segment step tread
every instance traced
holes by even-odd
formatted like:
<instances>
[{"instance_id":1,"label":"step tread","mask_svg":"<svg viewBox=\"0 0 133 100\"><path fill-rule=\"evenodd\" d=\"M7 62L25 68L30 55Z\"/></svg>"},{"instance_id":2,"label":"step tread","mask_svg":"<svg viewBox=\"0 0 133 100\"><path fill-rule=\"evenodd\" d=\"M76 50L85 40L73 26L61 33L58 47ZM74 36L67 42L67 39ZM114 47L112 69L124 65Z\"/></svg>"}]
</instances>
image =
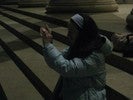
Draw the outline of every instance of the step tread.
<instances>
[{"instance_id":1,"label":"step tread","mask_svg":"<svg viewBox=\"0 0 133 100\"><path fill-rule=\"evenodd\" d=\"M107 76L106 80L107 78L107 85L114 89L118 92L131 99L132 100L133 98L133 86L132 82L133 84L133 79L132 75L129 74L114 67L110 65L106 64Z\"/></svg>"},{"instance_id":2,"label":"step tread","mask_svg":"<svg viewBox=\"0 0 133 100\"><path fill-rule=\"evenodd\" d=\"M30 47L22 50L16 51L15 52L29 67L45 84L49 87L52 92L54 88L58 79L59 75L48 67L45 62L42 56L40 55L35 51L31 48ZM133 84L133 79L132 75L118 69L113 66L106 64L107 68L107 85L114 89L125 96L131 98L129 99L133 99L133 87L132 82ZM62 34L63 35L67 36L67 28L59 27L52 27L52 25L50 25L55 32L58 32ZM59 19L67 20L68 21L71 15L67 15L64 17L63 18L60 14L56 16L55 15L57 14L54 14L49 16L53 16ZM54 40L54 44L60 49L62 49L67 46L59 42ZM11 20L5 20L8 18L3 18L1 15L0 18L1 18L8 23L8 22L15 28L15 26L17 26L16 22L12 22ZM112 53L118 56L130 60L128 61L133 61L133 59L132 58L128 58L122 57L122 55L123 54L114 52ZM104 16L102 14L100 15L97 14L96 16L92 16L99 22L97 23L101 23L101 17L99 20L99 16ZM36 38L38 39L34 39L32 40L36 42L41 45L42 45L41 38ZM23 19L28 21L31 17L28 17L19 15L19 17ZM33 18L32 22L34 23L35 21L35 24L37 20ZM42 25L42 22L41 22L37 25ZM49 76L52 78L47 78L47 76ZM9 13L11 11L5 11ZM6 63L11 61L6 61L8 62L3 62ZM18 24L18 26L20 26L22 25ZM15 16L17 15L18 18L18 14L15 15ZM113 20L117 20L117 17L116 19ZM18 27L18 28L16 27L18 29L20 28ZM48 83L51 82L51 84ZM32 60L33 62L30 61ZM2 64L1 62L0 65ZM52 79L55 78L54 80ZM34 8L33 10L35 10ZM106 15L105 13L104 15ZM50 70L50 74L49 72ZM26 9L25 10L26 12ZM31 10L32 12L32 9Z\"/></svg>"},{"instance_id":3,"label":"step tread","mask_svg":"<svg viewBox=\"0 0 133 100\"><path fill-rule=\"evenodd\" d=\"M23 74L16 66L12 61L6 61L8 62L0 63L0 81L4 90L4 91L6 95L9 100L15 100L13 99L20 100L45 100L42 97L34 87Z\"/></svg>"}]
</instances>

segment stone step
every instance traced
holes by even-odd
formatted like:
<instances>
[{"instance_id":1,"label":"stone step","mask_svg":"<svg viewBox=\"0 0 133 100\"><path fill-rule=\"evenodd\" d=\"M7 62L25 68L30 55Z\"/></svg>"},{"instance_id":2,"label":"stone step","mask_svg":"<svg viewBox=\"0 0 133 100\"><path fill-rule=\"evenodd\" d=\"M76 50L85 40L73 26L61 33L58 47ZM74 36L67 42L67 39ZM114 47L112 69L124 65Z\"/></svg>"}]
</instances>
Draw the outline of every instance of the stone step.
<instances>
[{"instance_id":1,"label":"stone step","mask_svg":"<svg viewBox=\"0 0 133 100\"><path fill-rule=\"evenodd\" d=\"M43 7L37 7L34 11L34 13L41 15L44 15L42 16L46 15L45 11L46 13L46 9ZM35 8L18 8L18 10L27 11L33 13L33 9Z\"/></svg>"},{"instance_id":2,"label":"stone step","mask_svg":"<svg viewBox=\"0 0 133 100\"><path fill-rule=\"evenodd\" d=\"M64 26L67 27L67 22L63 23L65 22L61 20L53 17L40 15L32 12L28 12L26 11L20 10L13 8L5 6L0 6L0 8L4 9L18 13L22 14L35 18L46 21L46 22L53 23L55 24L56 22L56 25ZM56 16L55 15L55 17L56 17Z\"/></svg>"},{"instance_id":3,"label":"stone step","mask_svg":"<svg viewBox=\"0 0 133 100\"><path fill-rule=\"evenodd\" d=\"M28 16L17 13L11 11L2 11L1 14L3 12L4 14L8 14L8 15L16 17L22 20L24 20L30 23L33 23L37 25L42 26L45 24L47 24L53 28L58 27L58 25L54 24L44 21L41 20L41 19L30 17L32 16Z\"/></svg>"},{"instance_id":4,"label":"stone step","mask_svg":"<svg viewBox=\"0 0 133 100\"><path fill-rule=\"evenodd\" d=\"M41 40L41 39L40 38L40 40Z\"/></svg>"},{"instance_id":5,"label":"stone step","mask_svg":"<svg viewBox=\"0 0 133 100\"><path fill-rule=\"evenodd\" d=\"M113 61L109 61L108 63L113 63L113 66L117 67L118 66L118 64L117 65L114 65L114 62ZM120 59L122 59L123 62L124 58L121 58L119 56L113 55L115 57L116 56L117 59L119 57ZM127 68L131 66L129 64ZM128 69L126 69L126 71L129 71ZM63 31L62 33L64 33ZM34 29L34 28L33 28ZM126 63L127 64L127 63ZM121 67L121 66L120 66ZM122 67L123 68L123 67ZM132 71L132 70L131 70ZM132 73L132 72L131 72Z\"/></svg>"},{"instance_id":6,"label":"stone step","mask_svg":"<svg viewBox=\"0 0 133 100\"><path fill-rule=\"evenodd\" d=\"M16 21L36 31L39 32L40 29L40 26L29 22L25 20L23 20L19 18L15 17L8 14L7 13L0 12L1 14L3 14L4 16L9 17L11 19ZM62 35L59 34L59 33L55 33L54 31L52 33L53 34L55 39L59 40L59 41L62 41L63 43L66 42L68 44L68 39ZM49 27L56 27L52 25L52 26ZM51 25L48 23L48 25ZM42 25L41 26L43 26L44 24ZM45 22L44 23L45 23ZM57 27L57 26L56 26Z\"/></svg>"},{"instance_id":7,"label":"stone step","mask_svg":"<svg viewBox=\"0 0 133 100\"><path fill-rule=\"evenodd\" d=\"M3 100L7 100L7 97L0 83L0 98Z\"/></svg>"},{"instance_id":8,"label":"stone step","mask_svg":"<svg viewBox=\"0 0 133 100\"><path fill-rule=\"evenodd\" d=\"M20 100L44 100L37 90L34 87L24 75L17 67L13 62L14 61L6 61L8 62L0 63L0 82L6 95L8 100L15 100L13 99ZM8 57L7 54L6 57Z\"/></svg>"},{"instance_id":9,"label":"stone step","mask_svg":"<svg viewBox=\"0 0 133 100\"><path fill-rule=\"evenodd\" d=\"M21 52L20 54L22 54ZM37 56L36 58L38 58ZM19 44L18 45L19 47ZM26 61L27 61L27 60L26 59ZM48 80L49 80L49 79L48 78Z\"/></svg>"},{"instance_id":10,"label":"stone step","mask_svg":"<svg viewBox=\"0 0 133 100\"><path fill-rule=\"evenodd\" d=\"M51 98L52 94L52 92L47 88L49 87L45 86L45 84L38 78L39 77L35 75L37 74L33 73L33 72L19 57L10 49L11 48L7 46L3 40L0 40L0 44L5 51L8 55L13 61L17 66L19 69L27 78L32 84L41 95L41 96L47 100L49 100Z\"/></svg>"},{"instance_id":11,"label":"stone step","mask_svg":"<svg viewBox=\"0 0 133 100\"><path fill-rule=\"evenodd\" d=\"M3 13L1 11L2 15L4 13L5 14L10 14L7 16L13 15L17 16L17 17L22 19L25 20L26 20L31 23L41 24L42 25L41 23L43 23L41 20L30 17L23 15L19 14L9 11L3 11ZM9 21L12 25L13 24L16 22L13 23L12 24L10 20L5 18L6 17L2 17L1 20L5 20L6 19L9 24ZM12 18L14 18L13 16Z\"/></svg>"},{"instance_id":12,"label":"stone step","mask_svg":"<svg viewBox=\"0 0 133 100\"><path fill-rule=\"evenodd\" d=\"M100 16L100 18L101 18L101 17Z\"/></svg>"},{"instance_id":13,"label":"stone step","mask_svg":"<svg viewBox=\"0 0 133 100\"><path fill-rule=\"evenodd\" d=\"M37 53L33 50L29 48L27 49L14 52L29 66L29 68L38 76L39 76L40 79L44 81L44 82L51 90L51 92L54 88L56 83L59 76L58 73L55 72L48 67L45 62L43 58L41 58L43 57L37 54L39 53ZM112 84L111 86L115 89L114 87L118 87L120 85L119 82L121 83L118 79L123 79L123 76L120 76L122 75L124 75L122 74L126 72L123 72L117 69L114 69L112 66L108 65L107 66L107 83L110 87L110 84ZM132 76L128 74L124 74L125 82L126 81L131 83L129 88L128 84L123 84L123 87L119 87L117 91L118 92L119 92L125 95L126 96L132 98L131 95L132 95L132 91L133 90L129 89L132 88L132 81L133 81ZM62 49L65 47L67 47L63 44L58 42L59 41L54 41L55 46L59 49L61 50ZM33 41L35 41L41 45L42 43L41 39L36 39ZM124 94L125 93L124 88L129 91L129 92L125 94L127 95ZM120 75L119 75L115 73L120 73ZM47 76L52 76L48 78ZM115 77L117 76L117 80ZM128 79L130 78L130 81ZM122 92L120 91L123 90ZM128 76L129 78L127 78ZM119 84L116 84L117 83Z\"/></svg>"},{"instance_id":14,"label":"stone step","mask_svg":"<svg viewBox=\"0 0 133 100\"><path fill-rule=\"evenodd\" d=\"M24 49L19 51L15 51L15 52L20 58L21 60L22 58L23 62L25 62L26 65L38 76L40 80L42 80L45 85L52 91L53 91L56 84L58 80L59 76L59 74L55 72L55 71L48 67L42 55L38 54L35 50L32 49L34 48L26 48L28 49ZM65 45L64 45L61 43L57 41L53 41L56 47L60 50L61 50L65 47L67 46ZM32 40L34 41L41 45L42 43L42 39L40 38Z\"/></svg>"},{"instance_id":15,"label":"stone step","mask_svg":"<svg viewBox=\"0 0 133 100\"><path fill-rule=\"evenodd\" d=\"M48 3L48 1L44 0L40 0L32 1L34 0L30 0L26 1L20 1L18 2L18 6L23 8L28 7L28 8L31 7L43 7L47 5Z\"/></svg>"},{"instance_id":16,"label":"stone step","mask_svg":"<svg viewBox=\"0 0 133 100\"><path fill-rule=\"evenodd\" d=\"M123 33L121 32L125 33L123 32L128 32L125 27L126 25L126 23L124 19L120 17L118 17L116 13L97 13L91 14L89 12L89 15L91 15L94 19L99 27L99 28L107 30L114 32ZM54 17L54 18L63 20L68 21L73 14L73 13L68 14L64 13L62 17L62 14L58 14L58 13L56 14L46 14L49 16ZM9 9L8 7L4 7L4 8L9 10L16 11L17 13L21 13L22 12L18 12L18 10L19 9L11 9L13 8ZM33 9L29 11L31 12L29 13L34 14L32 13L37 14L36 12L37 11ZM28 11L29 9L26 10L26 9L23 10L22 8L21 11L23 11L23 14L25 14L25 12L30 12ZM45 13L41 13L44 15L45 15ZM37 18L36 16L32 16L32 17L36 17ZM42 8L39 9L42 10ZM42 12L40 11L39 11L40 13ZM121 15L124 16L126 15Z\"/></svg>"},{"instance_id":17,"label":"stone step","mask_svg":"<svg viewBox=\"0 0 133 100\"><path fill-rule=\"evenodd\" d=\"M64 32L64 35L66 35L66 31L68 30L65 28L64 30L63 27L59 27L59 28L53 28L53 30L60 31L60 32ZM18 55L20 54L21 56L20 57L21 58L21 56L22 56L22 59L24 59L24 62L26 62L26 64L28 64L29 66L32 66L31 62L30 61L28 62L25 61L25 59L27 59L27 57L24 55L25 54L25 51L23 55L21 55L21 53L18 53ZM38 39L34 39L35 42L39 43L41 45L41 39L38 38ZM26 52L28 52L29 51L29 52L33 52L32 50L30 51L29 47L28 49L24 49L27 50ZM59 48L62 48L63 44L60 44L58 45L59 46ZM19 52L19 51L15 51L15 52ZM29 54L29 56L33 54ZM34 58L33 59L34 62L36 59L34 60ZM37 68L35 71L38 70ZM35 56L37 58L38 56ZM53 88L51 88L51 91ZM31 59L31 57L29 59ZM114 88L114 89L117 90ZM15 26L14 27L15 28ZM65 30L65 32L64 31ZM24 51L22 50L22 51ZM17 24L16 24L17 25ZM57 43L58 44L58 43ZM29 50L28 49L29 49ZM21 51L21 50L20 50ZM24 56L25 56L25 57ZM37 64L36 65L37 65ZM35 67L34 67L35 68ZM39 72L38 73L39 73ZM54 84L55 85L55 84ZM113 87L113 86L112 86ZM129 96L129 95L128 96Z\"/></svg>"},{"instance_id":18,"label":"stone step","mask_svg":"<svg viewBox=\"0 0 133 100\"><path fill-rule=\"evenodd\" d=\"M132 85L133 81L133 76L129 74L114 67L108 64L106 64L107 75L106 80L107 78L107 85L111 87L111 88L115 90L121 94L122 94L127 97L130 99L128 100L132 100L133 98L133 83Z\"/></svg>"}]
</instances>

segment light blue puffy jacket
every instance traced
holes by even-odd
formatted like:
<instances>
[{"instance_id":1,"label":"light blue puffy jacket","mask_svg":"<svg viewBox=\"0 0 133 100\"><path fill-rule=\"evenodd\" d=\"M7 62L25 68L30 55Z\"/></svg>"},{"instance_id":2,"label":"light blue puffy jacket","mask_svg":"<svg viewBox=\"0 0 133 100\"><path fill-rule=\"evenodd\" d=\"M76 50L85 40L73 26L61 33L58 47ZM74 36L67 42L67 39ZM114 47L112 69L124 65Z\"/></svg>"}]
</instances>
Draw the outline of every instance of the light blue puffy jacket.
<instances>
[{"instance_id":1,"label":"light blue puffy jacket","mask_svg":"<svg viewBox=\"0 0 133 100\"><path fill-rule=\"evenodd\" d=\"M106 41L100 49L99 51L95 51L90 55L84 59L79 58L75 58L70 60L65 59L65 55L67 54L68 48L61 52L52 44L50 43L46 44L43 50L45 60L49 66L50 67L57 72L63 77L63 89L62 87L63 100L106 100L106 92L104 88L105 84L105 78L106 74L105 67L105 56L106 56L112 52L112 48L113 48L112 44L105 36L106 40Z\"/></svg>"}]
</instances>

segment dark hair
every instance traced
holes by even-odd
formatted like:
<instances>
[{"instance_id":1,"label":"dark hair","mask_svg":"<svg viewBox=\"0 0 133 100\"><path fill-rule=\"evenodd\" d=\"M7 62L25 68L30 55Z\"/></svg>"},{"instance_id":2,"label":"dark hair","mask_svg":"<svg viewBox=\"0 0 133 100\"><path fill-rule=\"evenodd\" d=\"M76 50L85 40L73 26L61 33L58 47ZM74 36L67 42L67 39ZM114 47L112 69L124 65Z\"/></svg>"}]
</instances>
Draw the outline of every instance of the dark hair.
<instances>
[{"instance_id":1,"label":"dark hair","mask_svg":"<svg viewBox=\"0 0 133 100\"><path fill-rule=\"evenodd\" d=\"M80 14L83 18L84 19L83 24L83 28L79 30L79 34L73 46L70 46L68 53L68 54L67 58L70 59L75 58L73 57L84 58L90 55L94 50L98 50L101 46L103 44L103 40L101 36L98 33L98 28L96 24L93 19L89 16L85 14ZM69 20L73 23L78 26L73 20Z\"/></svg>"}]
</instances>

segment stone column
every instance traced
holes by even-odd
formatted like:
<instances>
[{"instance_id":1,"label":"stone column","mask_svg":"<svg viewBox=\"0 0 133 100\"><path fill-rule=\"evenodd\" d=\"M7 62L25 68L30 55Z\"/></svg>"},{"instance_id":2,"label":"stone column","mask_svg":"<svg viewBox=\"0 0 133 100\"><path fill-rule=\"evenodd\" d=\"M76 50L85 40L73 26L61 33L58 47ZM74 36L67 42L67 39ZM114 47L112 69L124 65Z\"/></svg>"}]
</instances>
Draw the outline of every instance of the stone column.
<instances>
[{"instance_id":1,"label":"stone column","mask_svg":"<svg viewBox=\"0 0 133 100\"><path fill-rule=\"evenodd\" d=\"M133 31L133 8L132 10L128 16L127 15L126 21L128 25L127 24L127 28L128 28Z\"/></svg>"},{"instance_id":2,"label":"stone column","mask_svg":"<svg viewBox=\"0 0 133 100\"><path fill-rule=\"evenodd\" d=\"M20 0L19 4L18 2L20 8L21 7L33 7L42 6L46 6L47 5L49 0Z\"/></svg>"},{"instance_id":3,"label":"stone column","mask_svg":"<svg viewBox=\"0 0 133 100\"><path fill-rule=\"evenodd\" d=\"M50 0L49 4L46 9L48 13L49 12L88 12L86 13L91 12L103 12L116 11L118 8L118 6L115 0Z\"/></svg>"}]
</instances>

